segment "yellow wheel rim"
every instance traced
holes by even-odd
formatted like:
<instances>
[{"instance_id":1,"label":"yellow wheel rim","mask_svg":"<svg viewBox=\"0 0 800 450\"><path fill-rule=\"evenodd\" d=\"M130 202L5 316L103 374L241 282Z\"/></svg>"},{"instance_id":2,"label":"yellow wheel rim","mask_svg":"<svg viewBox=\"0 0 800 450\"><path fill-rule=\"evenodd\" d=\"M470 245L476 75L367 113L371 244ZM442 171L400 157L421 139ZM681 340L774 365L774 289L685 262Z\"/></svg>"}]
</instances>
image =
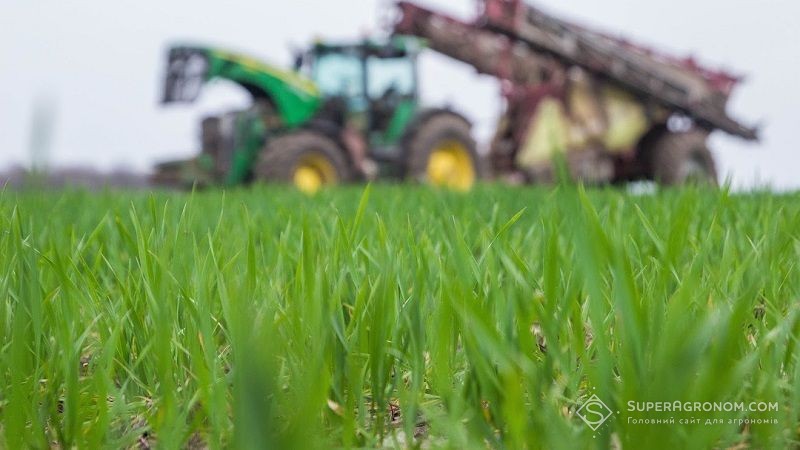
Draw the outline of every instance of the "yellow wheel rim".
<instances>
[{"instance_id":1,"label":"yellow wheel rim","mask_svg":"<svg viewBox=\"0 0 800 450\"><path fill-rule=\"evenodd\" d=\"M323 187L327 185L335 185L338 181L338 177L335 169L333 165L325 156L318 154L310 154L302 157L295 168L293 175L293 182L296 187L303 192L310 194L316 193Z\"/></svg>"},{"instance_id":2,"label":"yellow wheel rim","mask_svg":"<svg viewBox=\"0 0 800 450\"><path fill-rule=\"evenodd\" d=\"M465 146L459 142L451 140L441 142L432 152L427 163L427 179L430 184L461 191L468 191L474 184L476 179L474 164L469 152Z\"/></svg>"}]
</instances>

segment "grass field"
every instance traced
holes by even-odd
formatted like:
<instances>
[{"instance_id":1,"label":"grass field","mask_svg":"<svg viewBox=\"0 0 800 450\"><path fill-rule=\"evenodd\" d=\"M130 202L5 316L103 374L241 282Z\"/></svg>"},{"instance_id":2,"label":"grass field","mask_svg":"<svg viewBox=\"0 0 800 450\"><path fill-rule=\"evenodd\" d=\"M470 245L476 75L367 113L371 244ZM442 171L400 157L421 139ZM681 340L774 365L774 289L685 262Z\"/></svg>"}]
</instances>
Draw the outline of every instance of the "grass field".
<instances>
[{"instance_id":1,"label":"grass field","mask_svg":"<svg viewBox=\"0 0 800 450\"><path fill-rule=\"evenodd\" d=\"M377 186L336 190L309 198L293 191L264 189L193 193L1 193L0 209L0 447L14 448L378 448L572 449L783 448L800 446L800 391L800 196L683 190L636 197L620 191L588 191L567 187L551 190L484 187L465 195L408 187ZM777 411L631 411L628 402L777 403ZM595 432L575 414L594 393L614 413Z\"/></svg>"}]
</instances>

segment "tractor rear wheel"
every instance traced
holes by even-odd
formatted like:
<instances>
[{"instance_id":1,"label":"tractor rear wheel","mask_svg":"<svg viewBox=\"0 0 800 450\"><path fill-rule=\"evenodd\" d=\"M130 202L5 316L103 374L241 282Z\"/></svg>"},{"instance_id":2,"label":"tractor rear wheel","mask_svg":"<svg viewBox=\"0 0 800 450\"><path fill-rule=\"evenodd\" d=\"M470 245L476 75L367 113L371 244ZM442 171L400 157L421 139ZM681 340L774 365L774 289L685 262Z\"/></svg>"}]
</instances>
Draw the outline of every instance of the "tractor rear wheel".
<instances>
[{"instance_id":1,"label":"tractor rear wheel","mask_svg":"<svg viewBox=\"0 0 800 450\"><path fill-rule=\"evenodd\" d=\"M260 155L254 169L255 179L260 182L273 183L290 183L305 193L315 193L324 187L349 182L352 177L352 169L344 150L336 142L321 134L310 131L299 131L279 137L269 141Z\"/></svg>"},{"instance_id":2,"label":"tractor rear wheel","mask_svg":"<svg viewBox=\"0 0 800 450\"><path fill-rule=\"evenodd\" d=\"M697 131L681 133L667 132L654 143L649 158L650 174L653 180L667 186L674 186L691 183L717 185L717 174L713 157L706 143L707 134Z\"/></svg>"},{"instance_id":3,"label":"tractor rear wheel","mask_svg":"<svg viewBox=\"0 0 800 450\"><path fill-rule=\"evenodd\" d=\"M461 191L468 191L483 174L483 165L477 151L475 142L472 137L469 123L458 115L447 112L434 114L410 128L405 149L406 178L433 185Z\"/></svg>"}]
</instances>

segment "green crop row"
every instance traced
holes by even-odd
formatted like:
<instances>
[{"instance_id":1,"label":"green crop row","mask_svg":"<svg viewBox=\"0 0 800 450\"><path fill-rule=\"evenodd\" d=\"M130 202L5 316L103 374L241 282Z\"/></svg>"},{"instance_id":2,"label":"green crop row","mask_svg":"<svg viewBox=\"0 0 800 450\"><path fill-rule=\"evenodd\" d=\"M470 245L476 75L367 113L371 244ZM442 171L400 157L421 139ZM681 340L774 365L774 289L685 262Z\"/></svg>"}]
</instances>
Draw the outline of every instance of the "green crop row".
<instances>
[{"instance_id":1,"label":"green crop row","mask_svg":"<svg viewBox=\"0 0 800 450\"><path fill-rule=\"evenodd\" d=\"M370 189L343 188L308 197L289 190L267 188L224 192L168 193L2 192L0 201L0 448L345 448L568 449L782 448L800 445L800 311L800 197L757 193L745 195L687 189L637 196L614 190L483 187L466 196L414 187L375 186ZM630 410L647 402L777 404L768 411ZM601 404L582 406L594 395L608 407L609 417L595 430L579 417L606 416Z\"/></svg>"}]
</instances>

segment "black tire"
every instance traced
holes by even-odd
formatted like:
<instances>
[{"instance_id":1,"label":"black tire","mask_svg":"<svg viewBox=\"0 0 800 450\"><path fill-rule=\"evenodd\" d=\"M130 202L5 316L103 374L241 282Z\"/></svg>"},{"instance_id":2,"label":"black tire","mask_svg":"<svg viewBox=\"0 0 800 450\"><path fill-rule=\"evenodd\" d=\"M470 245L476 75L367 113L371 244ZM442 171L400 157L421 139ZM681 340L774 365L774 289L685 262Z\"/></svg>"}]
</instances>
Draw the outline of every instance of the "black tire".
<instances>
[{"instance_id":1,"label":"black tire","mask_svg":"<svg viewBox=\"0 0 800 450\"><path fill-rule=\"evenodd\" d=\"M677 186L689 183L706 184L714 186L718 184L716 168L713 156L707 146L707 134L700 131L691 131L683 133L666 132L653 143L649 157L650 176L655 181L666 186Z\"/></svg>"},{"instance_id":2,"label":"black tire","mask_svg":"<svg viewBox=\"0 0 800 450\"><path fill-rule=\"evenodd\" d=\"M483 178L486 172L486 165L478 153L476 144L471 134L471 126L463 117L451 112L442 111L430 115L415 123L409 130L407 136L404 140L405 166L405 174L407 179L423 183L429 183L428 176L428 165L433 151L446 141L452 141L458 143L466 152L471 160L474 176L476 180Z\"/></svg>"},{"instance_id":3,"label":"black tire","mask_svg":"<svg viewBox=\"0 0 800 450\"><path fill-rule=\"evenodd\" d=\"M335 174L335 179L326 181L327 185L346 183L353 179L353 170L345 150L334 141L322 134L312 131L303 130L284 135L268 141L265 147L260 154L254 169L254 177L257 182L268 183L290 183L294 181L295 173L301 163L309 158L319 158L329 163Z\"/></svg>"}]
</instances>

